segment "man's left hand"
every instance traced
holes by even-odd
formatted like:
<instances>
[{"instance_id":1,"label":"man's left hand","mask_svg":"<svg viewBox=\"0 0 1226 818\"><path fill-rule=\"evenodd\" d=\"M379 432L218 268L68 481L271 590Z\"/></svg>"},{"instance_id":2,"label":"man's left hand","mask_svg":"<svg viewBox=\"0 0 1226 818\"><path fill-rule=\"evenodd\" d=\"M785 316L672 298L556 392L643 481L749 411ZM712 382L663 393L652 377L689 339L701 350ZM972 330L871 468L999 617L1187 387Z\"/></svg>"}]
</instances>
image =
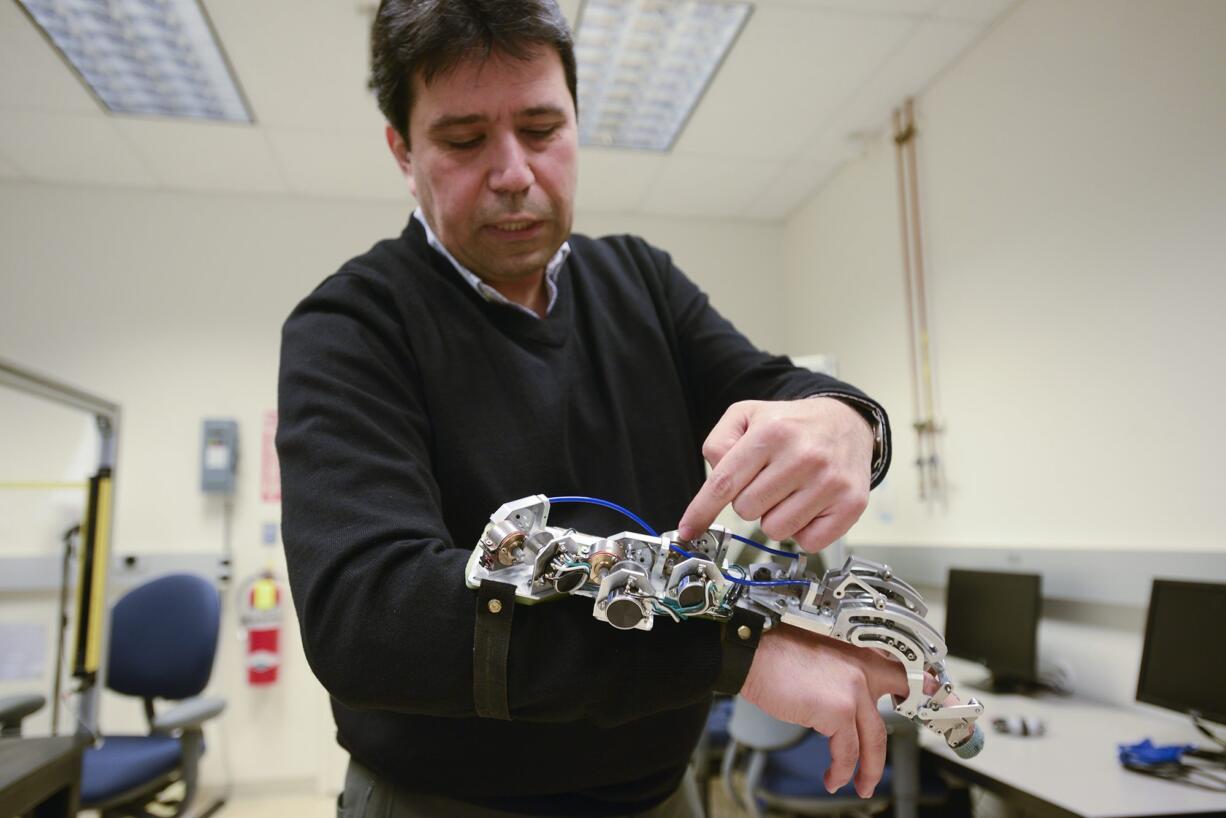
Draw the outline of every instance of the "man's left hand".
<instances>
[{"instance_id":1,"label":"man's left hand","mask_svg":"<svg viewBox=\"0 0 1226 818\"><path fill-rule=\"evenodd\" d=\"M679 526L680 539L691 539L702 534L729 503L743 520L758 520L765 534L775 540L794 539L805 551L816 552L842 536L859 518L868 504L874 436L868 422L850 406L834 398L823 397L788 401L743 401L732 405L710 433L703 446L703 455L713 470L685 512Z\"/></svg>"}]
</instances>

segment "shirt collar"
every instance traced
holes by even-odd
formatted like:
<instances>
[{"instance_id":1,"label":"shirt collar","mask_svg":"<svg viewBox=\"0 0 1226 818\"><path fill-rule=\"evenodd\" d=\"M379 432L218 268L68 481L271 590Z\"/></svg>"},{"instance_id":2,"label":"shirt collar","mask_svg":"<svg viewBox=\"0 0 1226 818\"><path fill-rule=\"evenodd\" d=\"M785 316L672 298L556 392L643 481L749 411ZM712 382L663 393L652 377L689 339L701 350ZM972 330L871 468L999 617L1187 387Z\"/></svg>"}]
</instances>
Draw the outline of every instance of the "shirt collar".
<instances>
[{"instance_id":1,"label":"shirt collar","mask_svg":"<svg viewBox=\"0 0 1226 818\"><path fill-rule=\"evenodd\" d=\"M487 301L514 308L531 316L539 318L535 312L526 306L511 301L458 261L447 249L433 232L420 207L414 209L413 216L423 226L428 244L444 256L463 279ZM558 293L557 281L561 267L570 252L569 242L564 242L547 264L545 270L546 277L547 301L546 315L552 312Z\"/></svg>"}]
</instances>

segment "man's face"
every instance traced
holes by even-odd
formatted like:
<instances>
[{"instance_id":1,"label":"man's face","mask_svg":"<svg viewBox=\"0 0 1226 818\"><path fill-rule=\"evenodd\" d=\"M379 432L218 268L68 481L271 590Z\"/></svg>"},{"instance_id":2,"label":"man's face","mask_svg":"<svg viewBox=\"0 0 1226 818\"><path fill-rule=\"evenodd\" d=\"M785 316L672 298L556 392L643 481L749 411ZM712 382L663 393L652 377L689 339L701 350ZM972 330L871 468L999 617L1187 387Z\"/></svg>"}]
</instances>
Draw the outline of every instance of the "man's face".
<instances>
[{"instance_id":1,"label":"man's face","mask_svg":"<svg viewBox=\"0 0 1226 818\"><path fill-rule=\"evenodd\" d=\"M492 284L515 281L540 272L570 233L576 180L577 136L575 112L558 54L544 46L527 62L495 53L485 61L468 60L426 84L416 76L409 125L410 148L389 128L389 143L434 233L459 262Z\"/></svg>"}]
</instances>

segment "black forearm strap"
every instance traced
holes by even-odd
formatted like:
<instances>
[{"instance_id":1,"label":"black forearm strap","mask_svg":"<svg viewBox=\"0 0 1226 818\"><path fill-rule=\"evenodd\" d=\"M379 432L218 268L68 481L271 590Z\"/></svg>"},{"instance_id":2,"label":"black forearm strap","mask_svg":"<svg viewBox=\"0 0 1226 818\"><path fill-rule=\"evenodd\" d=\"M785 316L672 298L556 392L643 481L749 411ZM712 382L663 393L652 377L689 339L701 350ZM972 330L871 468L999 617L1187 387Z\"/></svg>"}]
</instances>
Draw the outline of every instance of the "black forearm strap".
<instances>
[{"instance_id":1,"label":"black forearm strap","mask_svg":"<svg viewBox=\"0 0 1226 818\"><path fill-rule=\"evenodd\" d=\"M722 655L721 664L714 686L714 692L723 694L734 695L739 692L749 671L762 631L765 618L757 613L740 608L734 608L732 619L723 624Z\"/></svg>"},{"instance_id":2,"label":"black forearm strap","mask_svg":"<svg viewBox=\"0 0 1226 818\"><path fill-rule=\"evenodd\" d=\"M507 664L515 599L515 585L485 579L478 590L473 656L473 690L476 713L480 717L510 720L507 678Z\"/></svg>"}]
</instances>

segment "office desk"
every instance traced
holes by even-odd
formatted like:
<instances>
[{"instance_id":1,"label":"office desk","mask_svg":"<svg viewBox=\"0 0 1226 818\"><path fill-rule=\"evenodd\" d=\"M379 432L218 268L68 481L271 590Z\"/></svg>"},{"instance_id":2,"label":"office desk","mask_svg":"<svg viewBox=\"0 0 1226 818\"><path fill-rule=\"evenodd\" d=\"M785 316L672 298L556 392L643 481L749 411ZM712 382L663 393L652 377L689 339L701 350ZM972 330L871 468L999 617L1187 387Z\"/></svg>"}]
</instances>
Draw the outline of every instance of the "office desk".
<instances>
[{"instance_id":1,"label":"office desk","mask_svg":"<svg viewBox=\"0 0 1226 818\"><path fill-rule=\"evenodd\" d=\"M78 809L82 756L84 744L76 737L54 737L50 738L16 738L0 739L0 816L8 817L31 813L38 818L69 818L76 815Z\"/></svg>"},{"instance_id":2,"label":"office desk","mask_svg":"<svg viewBox=\"0 0 1226 818\"><path fill-rule=\"evenodd\" d=\"M958 691L977 697L984 705L985 747L979 756L966 762L955 755L936 734L921 730L921 748L946 771L996 793L1007 801L1039 815L1108 818L1175 815L1226 815L1226 796L1124 770L1117 761L1117 745L1151 738L1157 743L1209 744L1186 719L1182 721L1173 713L1170 718L1074 698L1049 695L1037 697L985 693L963 686ZM995 733L990 719L1000 716L1034 716L1046 722L1046 734L1039 737L1021 737ZM951 662L951 672L957 680L965 677L956 673Z\"/></svg>"}]
</instances>

